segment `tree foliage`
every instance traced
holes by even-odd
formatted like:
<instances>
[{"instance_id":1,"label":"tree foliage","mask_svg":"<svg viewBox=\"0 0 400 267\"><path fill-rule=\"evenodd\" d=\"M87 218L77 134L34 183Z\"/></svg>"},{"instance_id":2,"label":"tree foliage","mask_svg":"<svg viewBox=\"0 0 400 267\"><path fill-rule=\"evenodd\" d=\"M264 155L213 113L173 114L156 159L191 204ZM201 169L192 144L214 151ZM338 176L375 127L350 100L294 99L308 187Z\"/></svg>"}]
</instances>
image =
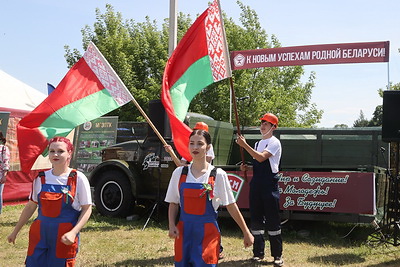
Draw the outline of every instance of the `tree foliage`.
<instances>
[{"instance_id":1,"label":"tree foliage","mask_svg":"<svg viewBox=\"0 0 400 267\"><path fill-rule=\"evenodd\" d=\"M147 17L145 22L139 23L132 20L124 21L120 12L115 12L113 7L107 3L105 14L100 13L100 9L96 9L96 21L92 27L86 25L82 30L82 43L85 50L89 41L93 41L110 63L143 109L147 109L149 101L160 97L163 71L168 57L168 19L163 22L162 29L158 30L156 22ZM302 66L280 67L237 70L233 73L233 81L236 97L247 99L238 102L239 120L242 125L258 125L260 116L268 111L277 114L280 119L280 126L297 127L311 127L319 122L323 112L317 109L316 105L310 102L312 91L314 87L315 73L311 73L306 82L302 83L300 79L304 76L304 69ZM223 14L228 45L230 51L278 47L282 46L275 35L268 36L265 30L261 27L257 13L249 7L237 1L241 10L240 21L241 25L236 24L234 20ZM188 110L208 115L218 120L228 121L230 112L230 87L228 79L204 88L193 100ZM121 120L143 120L140 114L132 104L128 104L110 114L119 116ZM189 15L178 13L178 39L179 41L193 22ZM70 67L81 57L79 50L65 46L65 57Z\"/></svg>"},{"instance_id":2,"label":"tree foliage","mask_svg":"<svg viewBox=\"0 0 400 267\"><path fill-rule=\"evenodd\" d=\"M359 118L353 123L353 127L367 127L369 122L368 121L365 117L365 116L362 110L360 112Z\"/></svg>"},{"instance_id":3,"label":"tree foliage","mask_svg":"<svg viewBox=\"0 0 400 267\"><path fill-rule=\"evenodd\" d=\"M369 121L367 126L369 127L382 126L383 118L383 105L378 105L372 115L373 115L372 119ZM389 85L387 85L385 90L400 90L400 83L394 84L391 82L389 82ZM383 95L384 89L380 88L379 90L378 88L378 93L381 98L383 98ZM356 125L358 120L357 119L354 123L354 125ZM400 52L400 47L398 50L399 54ZM356 127L360 127L358 126L353 126Z\"/></svg>"},{"instance_id":4,"label":"tree foliage","mask_svg":"<svg viewBox=\"0 0 400 267\"><path fill-rule=\"evenodd\" d=\"M138 23L133 20L129 20L123 21L121 13L115 12L112 6L108 4L106 6L106 13L102 14L99 9L96 9L96 21L92 28L86 25L82 30L83 40L83 47L85 50L89 41L93 41L106 58L140 105L146 110L149 101L155 99L159 99L160 87L163 71L168 55L168 31L158 31L156 21L151 21L147 16L145 22ZM143 120L139 112L134 105L130 103L111 113L108 115L118 115L121 120ZM66 60L71 67L81 56L77 49L70 50L66 45Z\"/></svg>"},{"instance_id":5,"label":"tree foliage","mask_svg":"<svg viewBox=\"0 0 400 267\"><path fill-rule=\"evenodd\" d=\"M375 109L372 115L373 115L372 119L370 120L366 119L364 115L362 113L364 122L360 123L362 122L360 120L361 118L361 113L359 118L353 123L353 127L375 127L382 126L383 114L383 105L377 105ZM386 85L386 90L400 90L400 83L394 84L390 82L388 87ZM378 93L381 98L383 98L383 93L384 91L381 87L379 90L378 88ZM365 123L366 120L367 123Z\"/></svg>"},{"instance_id":6,"label":"tree foliage","mask_svg":"<svg viewBox=\"0 0 400 267\"><path fill-rule=\"evenodd\" d=\"M348 127L348 125L346 124L337 124L333 127L335 128L342 129L347 129Z\"/></svg>"}]
</instances>

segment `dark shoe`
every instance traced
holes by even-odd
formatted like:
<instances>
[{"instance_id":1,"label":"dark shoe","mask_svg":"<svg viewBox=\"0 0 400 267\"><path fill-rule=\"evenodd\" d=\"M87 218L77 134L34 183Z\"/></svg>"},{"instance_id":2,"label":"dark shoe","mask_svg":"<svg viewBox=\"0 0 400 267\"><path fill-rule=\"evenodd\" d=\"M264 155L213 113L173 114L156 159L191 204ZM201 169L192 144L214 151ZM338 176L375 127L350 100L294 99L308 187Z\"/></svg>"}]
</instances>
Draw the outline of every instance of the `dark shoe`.
<instances>
[{"instance_id":1,"label":"dark shoe","mask_svg":"<svg viewBox=\"0 0 400 267\"><path fill-rule=\"evenodd\" d=\"M282 257L274 257L274 266L279 266L279 267L284 265L284 262Z\"/></svg>"}]
</instances>

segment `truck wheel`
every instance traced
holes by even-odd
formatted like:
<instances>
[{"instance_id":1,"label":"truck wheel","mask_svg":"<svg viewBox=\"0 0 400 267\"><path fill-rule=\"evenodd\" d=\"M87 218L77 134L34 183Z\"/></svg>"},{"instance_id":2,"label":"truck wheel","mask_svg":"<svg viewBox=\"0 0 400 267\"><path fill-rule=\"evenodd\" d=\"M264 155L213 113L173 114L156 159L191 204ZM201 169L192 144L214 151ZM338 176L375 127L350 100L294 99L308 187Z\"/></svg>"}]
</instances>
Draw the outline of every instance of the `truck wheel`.
<instances>
[{"instance_id":1,"label":"truck wheel","mask_svg":"<svg viewBox=\"0 0 400 267\"><path fill-rule=\"evenodd\" d=\"M131 214L133 210L134 206L134 198L132 192L130 183L127 176L121 172L116 170L109 170L100 174L99 180L95 187L94 191L94 195L96 208L101 215L112 217L124 217Z\"/></svg>"}]
</instances>

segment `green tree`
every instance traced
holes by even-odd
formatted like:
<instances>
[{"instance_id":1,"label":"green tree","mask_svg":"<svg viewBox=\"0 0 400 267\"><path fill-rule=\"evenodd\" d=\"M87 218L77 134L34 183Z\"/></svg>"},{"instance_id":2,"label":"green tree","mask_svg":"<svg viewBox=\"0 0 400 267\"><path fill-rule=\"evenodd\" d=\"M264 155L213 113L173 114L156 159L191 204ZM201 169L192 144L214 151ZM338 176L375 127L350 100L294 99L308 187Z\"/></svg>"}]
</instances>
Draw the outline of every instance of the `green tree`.
<instances>
[{"instance_id":1,"label":"green tree","mask_svg":"<svg viewBox=\"0 0 400 267\"><path fill-rule=\"evenodd\" d=\"M369 123L370 122L366 119L364 114L362 110L360 110L360 114L358 119L353 123L353 127L367 127Z\"/></svg>"},{"instance_id":2,"label":"green tree","mask_svg":"<svg viewBox=\"0 0 400 267\"><path fill-rule=\"evenodd\" d=\"M378 126L382 126L383 120L383 105L378 105L373 113L373 117L372 118L369 122L368 125L370 127ZM385 90L400 90L400 83L394 84L391 81L388 86L387 85ZM379 90L378 88L378 93L381 98L383 98L383 91L384 91L381 87ZM398 50L399 54L400 52L400 47Z\"/></svg>"},{"instance_id":3,"label":"green tree","mask_svg":"<svg viewBox=\"0 0 400 267\"><path fill-rule=\"evenodd\" d=\"M85 50L89 41L93 41L106 58L135 98L142 108L146 110L150 99L159 99L161 81L164 67L168 56L168 31L158 31L156 21L152 21L147 17L144 23L137 23L132 20L123 21L121 13L115 12L112 6L108 4L106 6L106 13L102 14L99 9L96 9L96 21L92 28L86 25L82 30L83 40L83 47ZM118 115L121 120L144 120L134 105L130 103L110 113L109 115ZM77 49L70 50L69 46L65 46L67 63L71 66L82 56Z\"/></svg>"},{"instance_id":4,"label":"green tree","mask_svg":"<svg viewBox=\"0 0 400 267\"><path fill-rule=\"evenodd\" d=\"M371 120L369 121L368 125L369 127L373 127L382 126L383 110L383 105L378 105L375 109L374 113L373 111L373 116Z\"/></svg>"},{"instance_id":5,"label":"green tree","mask_svg":"<svg viewBox=\"0 0 400 267\"><path fill-rule=\"evenodd\" d=\"M383 112L383 105L377 105L375 109L372 115L373 115L372 119L368 121L367 127L375 127L382 126ZM390 82L389 85L390 86L386 86L386 90L400 90L400 83L394 84ZM381 87L379 90L378 88L378 93L381 98L383 98L383 91L384 91ZM357 120L353 123L356 124ZM353 126L356 127L358 126Z\"/></svg>"},{"instance_id":6,"label":"green tree","mask_svg":"<svg viewBox=\"0 0 400 267\"><path fill-rule=\"evenodd\" d=\"M348 125L344 124L338 124L334 126L334 128L338 128L347 129L348 127Z\"/></svg>"},{"instance_id":7,"label":"green tree","mask_svg":"<svg viewBox=\"0 0 400 267\"><path fill-rule=\"evenodd\" d=\"M383 107L382 105L378 105L375 109L373 116L370 122L369 121L369 126L382 126L383 111ZM386 86L386 90L400 90L400 83L394 84L391 82L390 81L389 86ZM379 89L378 92L379 95L382 99L383 97L383 89Z\"/></svg>"},{"instance_id":8,"label":"green tree","mask_svg":"<svg viewBox=\"0 0 400 267\"><path fill-rule=\"evenodd\" d=\"M146 110L149 100L160 98L163 71L168 57L168 19L164 21L161 31L157 29L156 21L152 21L147 17L144 23L138 23L133 20L124 21L120 12L115 12L112 6L107 3L105 14L100 13L100 9L96 9L96 21L92 27L86 25L82 30L82 40L84 50L89 41L93 41L110 63L141 106ZM272 112L278 115L280 119L280 126L287 126L312 127L321 120L323 111L317 109L316 105L310 101L316 73L312 73L304 85L300 80L304 73L304 69L301 65L293 67L281 67L240 70L233 73L234 88L237 97L250 97L238 105L241 124L250 125L258 125L260 116L267 112ZM269 38L265 31L260 25L257 13L249 7L237 1L241 10L240 21L242 26L237 25L232 19L223 14L228 43L230 51L263 48L280 47L281 45L274 34ZM218 120L228 121L229 117L229 102L230 88L228 80L224 80L206 88L194 98L188 111L202 113ZM133 104L127 104L109 115L119 115L120 120L144 120ZM192 23L190 16L179 12L178 19L178 40L180 40ZM65 46L65 57L70 67L81 57L79 50Z\"/></svg>"}]
</instances>

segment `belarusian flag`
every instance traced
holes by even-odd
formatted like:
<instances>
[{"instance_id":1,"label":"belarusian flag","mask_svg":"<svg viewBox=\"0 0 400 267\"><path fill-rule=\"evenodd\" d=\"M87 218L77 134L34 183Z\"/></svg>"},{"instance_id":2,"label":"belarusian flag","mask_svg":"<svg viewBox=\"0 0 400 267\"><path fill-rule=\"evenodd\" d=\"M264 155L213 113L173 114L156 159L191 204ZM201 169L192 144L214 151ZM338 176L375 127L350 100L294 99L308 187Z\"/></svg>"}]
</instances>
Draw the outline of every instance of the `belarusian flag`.
<instances>
[{"instance_id":1,"label":"belarusian flag","mask_svg":"<svg viewBox=\"0 0 400 267\"><path fill-rule=\"evenodd\" d=\"M183 123L191 100L204 88L213 83L231 76L231 72L229 64L227 48L223 30L223 25L220 14L219 3L215 0L196 20L183 37L167 62L164 73L161 99L169 117L174 144L180 155L190 161L191 157L188 150L189 136L192 130L188 126Z\"/></svg>"},{"instance_id":2,"label":"belarusian flag","mask_svg":"<svg viewBox=\"0 0 400 267\"><path fill-rule=\"evenodd\" d=\"M17 135L21 168L25 172L29 172L34 163L37 158L46 148L50 139L55 136L66 136L77 126L88 121L95 119L113 110L120 107L133 99L130 93L104 57L93 43L90 43L84 55L68 72L53 92L38 106L30 113L21 120L17 126Z\"/></svg>"}]
</instances>

